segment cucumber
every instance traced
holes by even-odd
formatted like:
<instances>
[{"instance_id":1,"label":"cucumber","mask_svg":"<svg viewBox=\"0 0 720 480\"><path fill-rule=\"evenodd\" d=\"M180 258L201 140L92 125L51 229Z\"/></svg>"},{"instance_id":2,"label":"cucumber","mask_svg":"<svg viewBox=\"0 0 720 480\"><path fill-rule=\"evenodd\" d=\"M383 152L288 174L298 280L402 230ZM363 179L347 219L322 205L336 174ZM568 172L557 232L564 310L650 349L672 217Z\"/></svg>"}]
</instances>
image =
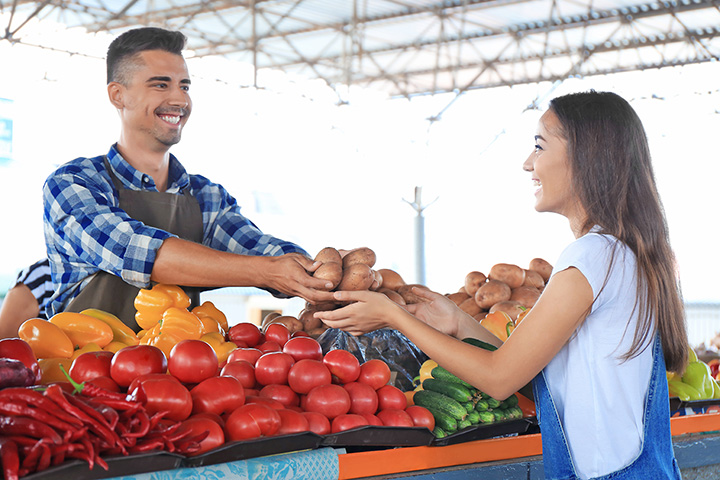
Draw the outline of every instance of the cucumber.
<instances>
[{"instance_id":1,"label":"cucumber","mask_svg":"<svg viewBox=\"0 0 720 480\"><path fill-rule=\"evenodd\" d=\"M523 417L523 413L521 409L517 406L513 406L515 407L510 407L507 411L511 416L512 419L522 419Z\"/></svg>"},{"instance_id":2,"label":"cucumber","mask_svg":"<svg viewBox=\"0 0 720 480\"><path fill-rule=\"evenodd\" d=\"M467 382L464 381L447 370L440 366L436 366L431 372L432 378L443 381L461 384L462 385L469 389L473 388L473 386Z\"/></svg>"},{"instance_id":3,"label":"cucumber","mask_svg":"<svg viewBox=\"0 0 720 480\"><path fill-rule=\"evenodd\" d=\"M486 350L491 351L497 350L498 347L488 343L475 338L469 337L462 340L463 341L477 347L482 348Z\"/></svg>"},{"instance_id":4,"label":"cucumber","mask_svg":"<svg viewBox=\"0 0 720 480\"><path fill-rule=\"evenodd\" d=\"M458 423L458 430L461 430L468 427L472 426L472 423L466 417L466 419L459 422Z\"/></svg>"},{"instance_id":5,"label":"cucumber","mask_svg":"<svg viewBox=\"0 0 720 480\"><path fill-rule=\"evenodd\" d=\"M479 412L483 412L488 410L488 402L485 400L480 400L476 403L475 408L475 410Z\"/></svg>"},{"instance_id":6,"label":"cucumber","mask_svg":"<svg viewBox=\"0 0 720 480\"><path fill-rule=\"evenodd\" d=\"M475 403L473 402L466 402L461 404L463 405L463 406L469 414L475 411Z\"/></svg>"},{"instance_id":7,"label":"cucumber","mask_svg":"<svg viewBox=\"0 0 720 480\"><path fill-rule=\"evenodd\" d=\"M448 414L457 420L463 420L467 415L467 411L459 402L441 393L430 390L422 390L415 392L413 399L414 403L432 410L436 410Z\"/></svg>"},{"instance_id":8,"label":"cucumber","mask_svg":"<svg viewBox=\"0 0 720 480\"><path fill-rule=\"evenodd\" d=\"M495 417L493 413L493 412L488 411L484 411L482 412L478 412L480 417L480 423L483 424L491 424L495 422Z\"/></svg>"},{"instance_id":9,"label":"cucumber","mask_svg":"<svg viewBox=\"0 0 720 480\"><path fill-rule=\"evenodd\" d=\"M500 407L501 403L500 401L489 396L486 400L488 404L488 408L492 409L496 409Z\"/></svg>"},{"instance_id":10,"label":"cucumber","mask_svg":"<svg viewBox=\"0 0 720 480\"><path fill-rule=\"evenodd\" d=\"M437 438L443 438L447 436L447 434L444 430L437 426L433 429L432 434Z\"/></svg>"},{"instance_id":11,"label":"cucumber","mask_svg":"<svg viewBox=\"0 0 720 480\"><path fill-rule=\"evenodd\" d=\"M473 395L468 388L458 383L444 381L434 378L428 378L423 381L423 389L441 393L461 403L469 402L473 399Z\"/></svg>"},{"instance_id":12,"label":"cucumber","mask_svg":"<svg viewBox=\"0 0 720 480\"><path fill-rule=\"evenodd\" d=\"M504 408L510 408L514 407L518 405L518 399L516 394L514 394L503 401L502 400L501 407Z\"/></svg>"},{"instance_id":13,"label":"cucumber","mask_svg":"<svg viewBox=\"0 0 720 480\"><path fill-rule=\"evenodd\" d=\"M435 409L427 408L431 413L435 419L435 425L441 429L447 434L452 433L458 430L458 421L454 418L446 413Z\"/></svg>"},{"instance_id":14,"label":"cucumber","mask_svg":"<svg viewBox=\"0 0 720 480\"><path fill-rule=\"evenodd\" d=\"M474 425L479 423L480 421L480 416L479 412L475 411L473 411L468 413L467 420L468 420Z\"/></svg>"},{"instance_id":15,"label":"cucumber","mask_svg":"<svg viewBox=\"0 0 720 480\"><path fill-rule=\"evenodd\" d=\"M493 414L495 418L495 422L501 422L505 420L506 420L506 416L503 410L497 409L492 411L492 415Z\"/></svg>"}]
</instances>

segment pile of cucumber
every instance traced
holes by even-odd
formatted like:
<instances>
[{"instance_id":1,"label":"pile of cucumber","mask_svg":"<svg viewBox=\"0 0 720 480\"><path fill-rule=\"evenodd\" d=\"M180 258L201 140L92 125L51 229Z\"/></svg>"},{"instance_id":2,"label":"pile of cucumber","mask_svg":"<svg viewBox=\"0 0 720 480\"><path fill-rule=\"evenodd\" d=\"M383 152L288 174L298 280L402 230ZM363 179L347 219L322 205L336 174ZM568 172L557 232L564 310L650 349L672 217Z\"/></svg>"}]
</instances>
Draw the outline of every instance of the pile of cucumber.
<instances>
[{"instance_id":1,"label":"pile of cucumber","mask_svg":"<svg viewBox=\"0 0 720 480\"><path fill-rule=\"evenodd\" d=\"M431 372L431 377L425 379L422 383L422 389L415 392L413 398L414 403L428 409L433 415L436 423L433 433L438 438L442 438L474 425L483 424L489 424L523 418L523 412L518 406L518 399L515 394L502 401L493 398L464 381L440 366L436 366ZM479 345L477 340L473 339L464 340L482 348L494 347L487 344Z\"/></svg>"}]
</instances>

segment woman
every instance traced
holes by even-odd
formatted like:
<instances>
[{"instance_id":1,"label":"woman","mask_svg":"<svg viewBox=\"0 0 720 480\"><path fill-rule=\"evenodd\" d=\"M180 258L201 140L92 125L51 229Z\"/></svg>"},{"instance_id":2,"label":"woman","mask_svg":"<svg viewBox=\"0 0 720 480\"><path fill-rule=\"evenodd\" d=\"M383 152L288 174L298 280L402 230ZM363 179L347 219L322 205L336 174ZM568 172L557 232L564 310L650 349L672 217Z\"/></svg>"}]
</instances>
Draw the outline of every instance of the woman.
<instances>
[{"instance_id":1,"label":"woman","mask_svg":"<svg viewBox=\"0 0 720 480\"><path fill-rule=\"evenodd\" d=\"M683 308L664 216L656 188L646 136L639 118L627 102L615 94L591 91L555 98L539 122L535 148L523 165L537 187L535 210L565 215L576 240L563 251L539 300L504 344L493 353L457 340L469 336L499 344L497 339L440 294L414 289L429 302L402 308L375 292L335 292L336 300L355 302L341 309L315 314L329 326L357 334L380 328L397 328L428 355L450 371L495 398L506 398L532 379L542 432L545 475L549 478L680 478L672 447L665 369L681 373L687 361L688 347Z\"/></svg>"}]
</instances>

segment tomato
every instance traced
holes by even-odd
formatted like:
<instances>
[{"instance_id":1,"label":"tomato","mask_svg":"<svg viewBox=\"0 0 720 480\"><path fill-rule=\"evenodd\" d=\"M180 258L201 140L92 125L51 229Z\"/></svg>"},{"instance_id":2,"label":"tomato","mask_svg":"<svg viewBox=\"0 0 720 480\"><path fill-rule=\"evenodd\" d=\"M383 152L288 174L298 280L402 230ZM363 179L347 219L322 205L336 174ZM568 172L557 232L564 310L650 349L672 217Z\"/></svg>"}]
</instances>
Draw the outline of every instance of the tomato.
<instances>
[{"instance_id":1,"label":"tomato","mask_svg":"<svg viewBox=\"0 0 720 480\"><path fill-rule=\"evenodd\" d=\"M290 337L290 332L288 328L283 324L279 323L274 323L269 325L268 325L264 332L266 341L274 341L278 343L282 348Z\"/></svg>"},{"instance_id":2,"label":"tomato","mask_svg":"<svg viewBox=\"0 0 720 480\"><path fill-rule=\"evenodd\" d=\"M135 345L123 348L116 352L112 358L110 371L112 379L121 387L125 387L129 386L133 379L141 375L151 373L165 373L167 370L167 360L164 353L159 348L149 345Z\"/></svg>"},{"instance_id":3,"label":"tomato","mask_svg":"<svg viewBox=\"0 0 720 480\"><path fill-rule=\"evenodd\" d=\"M303 330L298 330L291 334L291 338L293 338L301 336L306 337L310 337L310 334L307 332Z\"/></svg>"},{"instance_id":4,"label":"tomato","mask_svg":"<svg viewBox=\"0 0 720 480\"><path fill-rule=\"evenodd\" d=\"M19 338L6 338L0 340L0 358L8 358L21 361L24 365L30 369L35 379L35 383L39 383L41 376L41 370L36 357L31 346L25 341Z\"/></svg>"},{"instance_id":5,"label":"tomato","mask_svg":"<svg viewBox=\"0 0 720 480\"><path fill-rule=\"evenodd\" d=\"M368 425L377 426L383 426L383 424L381 420L374 414L364 414L360 415L362 416L367 420L368 424Z\"/></svg>"},{"instance_id":6,"label":"tomato","mask_svg":"<svg viewBox=\"0 0 720 480\"><path fill-rule=\"evenodd\" d=\"M251 404L247 404L236 409L230 416L230 419L236 412L243 412L247 413L254 418L260 428L262 436L272 436L277 432L281 424L281 418L277 410L265 405L258 403L253 403Z\"/></svg>"},{"instance_id":7,"label":"tomato","mask_svg":"<svg viewBox=\"0 0 720 480\"><path fill-rule=\"evenodd\" d=\"M237 409L230 414L225 421L225 435L227 440L234 441L245 440L260 437L262 434L260 427L254 417L247 412L241 411Z\"/></svg>"},{"instance_id":8,"label":"tomato","mask_svg":"<svg viewBox=\"0 0 720 480\"><path fill-rule=\"evenodd\" d=\"M150 378L138 383L135 389L129 393L131 398L144 404L146 409L150 415L163 411L168 411L168 414L164 417L170 420L181 421L186 419L190 416L193 406L192 398L190 393L187 388L171 375L166 375L165 378Z\"/></svg>"},{"instance_id":9,"label":"tomato","mask_svg":"<svg viewBox=\"0 0 720 480\"><path fill-rule=\"evenodd\" d=\"M275 352L268 352L261 356L257 361L255 367L255 376L257 381L260 385L279 384L287 384L288 374L290 368L295 362L291 355L279 351Z\"/></svg>"},{"instance_id":10,"label":"tomato","mask_svg":"<svg viewBox=\"0 0 720 480\"><path fill-rule=\"evenodd\" d=\"M257 349L264 353L274 352L278 352L282 351L282 347L279 343L275 341L270 340L262 343L256 346Z\"/></svg>"},{"instance_id":11,"label":"tomato","mask_svg":"<svg viewBox=\"0 0 720 480\"><path fill-rule=\"evenodd\" d=\"M391 409L385 409L387 410L382 410L377 413L377 417L382 421L383 425L387 426L404 427L413 427L414 423L410 415L405 410Z\"/></svg>"},{"instance_id":12,"label":"tomato","mask_svg":"<svg viewBox=\"0 0 720 480\"><path fill-rule=\"evenodd\" d=\"M221 369L220 375L228 375L237 378L244 388L252 388L256 385L255 372L254 366L245 360L239 360L235 361L229 362Z\"/></svg>"},{"instance_id":13,"label":"tomato","mask_svg":"<svg viewBox=\"0 0 720 480\"><path fill-rule=\"evenodd\" d=\"M308 394L315 386L331 384L331 374L327 367L319 360L303 359L292 365L288 373L287 382L291 389L300 394Z\"/></svg>"},{"instance_id":14,"label":"tomato","mask_svg":"<svg viewBox=\"0 0 720 480\"><path fill-rule=\"evenodd\" d=\"M339 415L348 413L351 405L350 395L343 387L335 384L319 385L312 389L307 395L305 403L305 410L317 412L323 414L331 420Z\"/></svg>"},{"instance_id":15,"label":"tomato","mask_svg":"<svg viewBox=\"0 0 720 480\"><path fill-rule=\"evenodd\" d=\"M330 422L326 416L321 414L317 412L313 412L303 411L302 413L308 421L309 426L308 430L318 435L326 435L331 433L331 426Z\"/></svg>"},{"instance_id":16,"label":"tomato","mask_svg":"<svg viewBox=\"0 0 720 480\"><path fill-rule=\"evenodd\" d=\"M216 353L210 345L202 340L188 339L179 342L172 348L167 362L168 366L168 372L182 382L196 384L204 380L217 375L218 371L218 361Z\"/></svg>"},{"instance_id":17,"label":"tomato","mask_svg":"<svg viewBox=\"0 0 720 480\"><path fill-rule=\"evenodd\" d=\"M378 410L394 409L403 410L407 409L407 398L402 390L390 384L381 386L376 392L378 399Z\"/></svg>"},{"instance_id":18,"label":"tomato","mask_svg":"<svg viewBox=\"0 0 720 480\"><path fill-rule=\"evenodd\" d=\"M248 389L246 387L245 391L246 395L246 399L250 396L255 396L255 397L259 396L259 390L255 389L256 388Z\"/></svg>"},{"instance_id":19,"label":"tomato","mask_svg":"<svg viewBox=\"0 0 720 480\"><path fill-rule=\"evenodd\" d=\"M142 382L148 379L154 378L158 378L162 379L168 377L169 375L165 373L151 373L149 374L144 374L137 377L131 382L127 389L127 392L131 392Z\"/></svg>"},{"instance_id":20,"label":"tomato","mask_svg":"<svg viewBox=\"0 0 720 480\"><path fill-rule=\"evenodd\" d=\"M263 387L259 392L259 396L273 399L281 403L284 407L299 406L299 397L297 393L293 391L290 386L281 384L271 384Z\"/></svg>"},{"instance_id":21,"label":"tomato","mask_svg":"<svg viewBox=\"0 0 720 480\"><path fill-rule=\"evenodd\" d=\"M263 342L264 340L264 336L260 329L255 324L245 322L232 326L228 331L228 339L233 342L241 342L249 347L253 347Z\"/></svg>"},{"instance_id":22,"label":"tomato","mask_svg":"<svg viewBox=\"0 0 720 480\"><path fill-rule=\"evenodd\" d=\"M204 413L192 414L190 418L206 418L211 420L215 422L219 425L224 428L225 424L225 422L221 416L213 413L207 412L202 412Z\"/></svg>"},{"instance_id":23,"label":"tomato","mask_svg":"<svg viewBox=\"0 0 720 480\"><path fill-rule=\"evenodd\" d=\"M246 404L259 404L267 406L276 410L286 408L282 403L275 399L267 397L260 396L258 391L258 395L246 395Z\"/></svg>"},{"instance_id":24,"label":"tomato","mask_svg":"<svg viewBox=\"0 0 720 480\"><path fill-rule=\"evenodd\" d=\"M372 359L365 362L361 365L360 374L357 381L371 386L376 390L389 382L391 376L391 372L387 364L383 361L379 359Z\"/></svg>"},{"instance_id":25,"label":"tomato","mask_svg":"<svg viewBox=\"0 0 720 480\"><path fill-rule=\"evenodd\" d=\"M368 421L363 416L355 414L341 414L334 418L332 421L331 429L332 433L337 433L348 430L368 425Z\"/></svg>"},{"instance_id":26,"label":"tomato","mask_svg":"<svg viewBox=\"0 0 720 480\"><path fill-rule=\"evenodd\" d=\"M76 382L81 383L95 378L101 376L110 377L110 372L111 362L114 355L113 352L101 351L87 352L80 355L72 361L69 372L70 377Z\"/></svg>"},{"instance_id":27,"label":"tomato","mask_svg":"<svg viewBox=\"0 0 720 480\"><path fill-rule=\"evenodd\" d=\"M338 383L343 384L354 382L358 379L361 369L358 359L354 355L347 351L342 349L336 349L328 352L322 359L323 363L327 366L331 373L337 380Z\"/></svg>"},{"instance_id":28,"label":"tomato","mask_svg":"<svg viewBox=\"0 0 720 480\"><path fill-rule=\"evenodd\" d=\"M274 435L284 435L310 431L310 428L308 420L302 413L294 410L286 409L276 410L280 417L281 423L279 428Z\"/></svg>"},{"instance_id":29,"label":"tomato","mask_svg":"<svg viewBox=\"0 0 720 480\"><path fill-rule=\"evenodd\" d=\"M104 389L111 392L120 392L120 387L111 377L107 376L99 376L87 381L88 384L92 384L96 386Z\"/></svg>"},{"instance_id":30,"label":"tomato","mask_svg":"<svg viewBox=\"0 0 720 480\"><path fill-rule=\"evenodd\" d=\"M227 359L227 363L234 361L240 360L244 360L248 362L254 366L257 360L264 352L256 348L239 348L232 351L229 355Z\"/></svg>"},{"instance_id":31,"label":"tomato","mask_svg":"<svg viewBox=\"0 0 720 480\"><path fill-rule=\"evenodd\" d=\"M188 436L193 437L208 431L208 436L199 442L200 449L188 455L191 456L196 456L218 447L225 443L225 436L222 427L216 422L208 418L193 416L183 421L177 431L178 434L189 431Z\"/></svg>"},{"instance_id":32,"label":"tomato","mask_svg":"<svg viewBox=\"0 0 720 480\"><path fill-rule=\"evenodd\" d=\"M378 395L375 389L369 385L357 382L352 382L342 386L349 393L351 400L351 406L349 412L355 414L375 414L378 409Z\"/></svg>"},{"instance_id":33,"label":"tomato","mask_svg":"<svg viewBox=\"0 0 720 480\"><path fill-rule=\"evenodd\" d=\"M432 431L435 426L435 421L434 417L430 411L426 408L418 405L414 405L406 408L405 410L410 416L413 422L413 425L417 427L425 427Z\"/></svg>"},{"instance_id":34,"label":"tomato","mask_svg":"<svg viewBox=\"0 0 720 480\"><path fill-rule=\"evenodd\" d=\"M227 412L231 412L237 408L245 404L245 393L242 385L235 377L229 376L216 376L205 379L190 390L192 401L192 412L197 413L208 412L220 415Z\"/></svg>"},{"instance_id":35,"label":"tomato","mask_svg":"<svg viewBox=\"0 0 720 480\"><path fill-rule=\"evenodd\" d=\"M321 361L323 358L322 348L316 340L310 337L295 337L290 339L283 345L283 352L292 355L296 362L303 359L309 359Z\"/></svg>"}]
</instances>

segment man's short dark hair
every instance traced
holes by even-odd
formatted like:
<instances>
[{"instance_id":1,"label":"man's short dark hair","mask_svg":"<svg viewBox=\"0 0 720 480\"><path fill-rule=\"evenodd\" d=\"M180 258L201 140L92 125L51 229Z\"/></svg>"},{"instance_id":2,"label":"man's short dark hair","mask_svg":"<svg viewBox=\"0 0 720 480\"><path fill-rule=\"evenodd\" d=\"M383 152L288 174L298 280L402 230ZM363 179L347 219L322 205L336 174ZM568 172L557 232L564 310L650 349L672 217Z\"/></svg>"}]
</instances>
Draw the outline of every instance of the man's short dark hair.
<instances>
[{"instance_id":1,"label":"man's short dark hair","mask_svg":"<svg viewBox=\"0 0 720 480\"><path fill-rule=\"evenodd\" d=\"M108 48L107 57L107 83L116 82L127 85L129 69L131 65L131 60L141 52L151 50L161 50L181 56L187 40L186 36L178 31L171 31L154 27L144 27L127 31L113 40Z\"/></svg>"}]
</instances>

